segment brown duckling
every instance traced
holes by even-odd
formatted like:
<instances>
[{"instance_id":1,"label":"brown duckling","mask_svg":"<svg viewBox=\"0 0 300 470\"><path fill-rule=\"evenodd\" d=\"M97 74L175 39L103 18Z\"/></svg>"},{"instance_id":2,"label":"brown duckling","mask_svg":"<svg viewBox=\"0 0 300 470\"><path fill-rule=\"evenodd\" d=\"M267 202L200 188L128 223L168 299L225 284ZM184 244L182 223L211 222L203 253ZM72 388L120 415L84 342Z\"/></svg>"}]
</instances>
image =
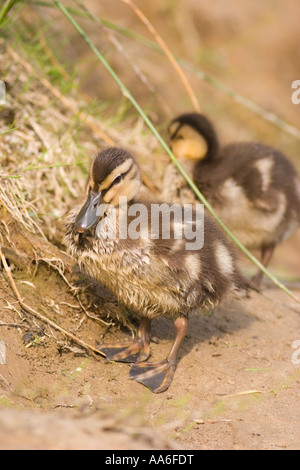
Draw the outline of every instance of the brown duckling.
<instances>
[{"instance_id":1,"label":"brown duckling","mask_svg":"<svg viewBox=\"0 0 300 470\"><path fill-rule=\"evenodd\" d=\"M242 296L247 290L247 283L236 267L236 262L234 253L221 231L208 216L204 219L194 217L196 213L191 207L182 220L172 217L165 219L170 225L169 235L164 237L163 230L168 227L158 224L154 217L157 201L143 201L138 194L141 182L139 167L133 156L125 150L113 147L100 152L91 164L86 192L86 202L72 210L68 218L65 241L69 251L77 258L80 268L103 284L124 304L142 318L136 338L131 342L99 345L99 349L110 360L134 363L130 370L130 378L142 383L156 393L165 391L171 383L176 366L178 349L187 331L189 315L213 308L232 291ZM169 354L165 360L156 363L146 362L150 355L150 322L157 317L167 317L174 321L175 339ZM203 230L204 244L195 248L185 242L193 240L184 229L182 238L177 230L189 226L193 229L194 237ZM163 216L170 213L167 204L158 204ZM135 219L137 211L143 214L143 218ZM129 230L139 225L138 237L134 230Z\"/></svg>"},{"instance_id":2,"label":"brown duckling","mask_svg":"<svg viewBox=\"0 0 300 470\"><path fill-rule=\"evenodd\" d=\"M174 154L202 193L228 227L247 248L260 250L262 264L267 267L276 246L291 235L300 226L300 181L294 167L281 152L271 147L258 143L233 143L221 148L213 124L204 116L197 113L182 114L173 120L169 127L170 146ZM162 197L168 201L177 201L181 204L195 200L195 195L174 165L169 165L164 180ZM253 279L253 284L259 288L263 275L261 269Z\"/></svg>"}]
</instances>

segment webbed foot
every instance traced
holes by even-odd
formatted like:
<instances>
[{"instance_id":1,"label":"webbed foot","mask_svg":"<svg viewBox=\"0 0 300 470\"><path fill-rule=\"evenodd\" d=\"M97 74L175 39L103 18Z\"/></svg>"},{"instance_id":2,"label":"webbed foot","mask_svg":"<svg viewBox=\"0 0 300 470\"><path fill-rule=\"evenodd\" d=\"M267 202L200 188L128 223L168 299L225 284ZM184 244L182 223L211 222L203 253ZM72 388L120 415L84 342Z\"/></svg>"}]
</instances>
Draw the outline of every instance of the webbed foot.
<instances>
[{"instance_id":1,"label":"webbed foot","mask_svg":"<svg viewBox=\"0 0 300 470\"><path fill-rule=\"evenodd\" d=\"M118 343L102 344L97 347L106 357L109 361L126 362L140 362L144 361L148 359L150 355L150 336L151 322L148 318L144 318L141 323L138 330L136 339L130 342Z\"/></svg>"},{"instance_id":2,"label":"webbed foot","mask_svg":"<svg viewBox=\"0 0 300 470\"><path fill-rule=\"evenodd\" d=\"M104 344L96 347L103 353L109 361L126 362L140 362L144 361L148 359L150 355L150 349L148 345L143 343L143 341L139 339L132 342Z\"/></svg>"},{"instance_id":3,"label":"webbed foot","mask_svg":"<svg viewBox=\"0 0 300 470\"><path fill-rule=\"evenodd\" d=\"M177 365L169 363L167 359L162 361L154 363L145 363L135 364L131 366L129 376L132 379L144 385L150 389L154 393L159 393L163 392L168 389L173 379L174 373Z\"/></svg>"}]
</instances>

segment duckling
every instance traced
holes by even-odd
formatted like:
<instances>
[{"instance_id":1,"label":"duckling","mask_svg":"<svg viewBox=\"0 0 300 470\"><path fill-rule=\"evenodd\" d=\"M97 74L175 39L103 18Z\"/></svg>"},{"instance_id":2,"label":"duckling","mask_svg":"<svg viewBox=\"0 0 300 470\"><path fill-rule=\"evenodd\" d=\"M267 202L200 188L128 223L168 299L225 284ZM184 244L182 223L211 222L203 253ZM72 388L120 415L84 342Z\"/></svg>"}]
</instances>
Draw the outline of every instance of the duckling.
<instances>
[{"instance_id":1,"label":"duckling","mask_svg":"<svg viewBox=\"0 0 300 470\"><path fill-rule=\"evenodd\" d=\"M145 385L154 393L164 392L171 384L176 367L179 347L186 334L188 325L188 316L203 310L209 310L219 303L231 292L243 297L246 293L248 288L247 282L237 268L235 254L222 233L209 216L198 220L195 216L196 212L191 208L184 220L170 216L170 236L164 237L163 230L167 228L153 219L158 200L144 201L140 196L141 175L139 167L135 159L128 151L121 148L112 147L102 151L92 160L86 190L86 201L82 204L78 205L70 212L66 226L65 242L70 253L77 258L80 268L85 272L103 284L124 304L141 318L136 337L133 341L121 343L103 344L98 347L108 360L133 363L130 370L130 378ZM171 318L174 322L175 338L169 354L164 360L157 362L146 362L150 355L151 321L159 317ZM186 244L192 240L184 229L182 237L177 231L188 226L204 233L204 243L196 248ZM163 216L170 213L168 204L158 204ZM137 211L144 214L137 224ZM139 225L138 235L130 229Z\"/></svg>"},{"instance_id":2,"label":"duckling","mask_svg":"<svg viewBox=\"0 0 300 470\"><path fill-rule=\"evenodd\" d=\"M188 113L179 116L172 121L169 127L170 148L191 178L225 224L248 249L257 249L261 251L261 261L264 266L268 266L276 246L291 235L300 226L300 181L295 169L288 159L278 150L260 143L233 143L221 148L216 132L211 122L203 115L196 113ZM170 165L165 174L162 196L167 200L178 201L182 203L195 201L195 196L174 165ZM254 287L259 288L264 273L260 270L252 280Z\"/></svg>"}]
</instances>

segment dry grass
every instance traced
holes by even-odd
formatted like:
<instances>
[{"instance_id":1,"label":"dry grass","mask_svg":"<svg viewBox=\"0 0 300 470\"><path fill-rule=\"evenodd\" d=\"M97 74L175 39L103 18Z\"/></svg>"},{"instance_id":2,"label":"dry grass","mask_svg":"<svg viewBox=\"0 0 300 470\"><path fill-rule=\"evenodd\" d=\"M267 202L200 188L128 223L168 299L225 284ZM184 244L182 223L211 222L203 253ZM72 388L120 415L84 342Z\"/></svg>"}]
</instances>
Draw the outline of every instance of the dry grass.
<instances>
[{"instance_id":1,"label":"dry grass","mask_svg":"<svg viewBox=\"0 0 300 470\"><path fill-rule=\"evenodd\" d=\"M108 145L118 145L128 147L135 153L142 166L144 161L148 161L147 170L157 174L163 171L163 166L149 163L153 153L157 152L157 143L154 137L145 131L142 120L133 117L129 114L117 123L110 118L101 116L91 100L77 92L75 87L68 94L51 82L33 56L29 57L25 50L17 52L13 45L5 47L3 40L0 44L1 77L5 80L7 88L7 101L0 113L0 153L1 157L0 178L0 244L5 257L16 266L34 273L39 265L46 265L50 271L56 271L68 292L75 297L75 303L85 316L107 327L113 323L132 327L126 311L109 301L111 307L98 314L102 292L91 293L86 282L78 282L78 276L72 275L71 270L76 261L66 254L62 243L64 232L64 217L76 202L82 197L90 161L98 151ZM23 308L33 314L41 315L27 303L25 297L19 305ZM144 173L144 180L147 184L150 179ZM57 327L67 337L66 331ZM11 286L19 298L12 284L12 277ZM86 345L90 350L94 348ZM156 189L150 184L152 190Z\"/></svg>"},{"instance_id":2,"label":"dry grass","mask_svg":"<svg viewBox=\"0 0 300 470\"><path fill-rule=\"evenodd\" d=\"M64 95L47 80L42 71L9 47L0 57L2 68L8 70L4 77L8 87L8 98L7 103L1 114L1 132L12 130L1 136L0 147L2 168L0 173L1 183L0 198L3 208L9 212L14 219L23 225L25 229L57 242L61 234L60 224L65 214L82 195L90 160L100 149L108 145L119 145L131 147L141 161L150 156L157 146L155 138L150 135L144 135L142 142L140 138L145 129L141 119L137 119L112 127L108 120L96 120L93 114L93 104L83 99L75 99L76 91L68 96ZM14 67L8 67L13 61Z\"/></svg>"}]
</instances>

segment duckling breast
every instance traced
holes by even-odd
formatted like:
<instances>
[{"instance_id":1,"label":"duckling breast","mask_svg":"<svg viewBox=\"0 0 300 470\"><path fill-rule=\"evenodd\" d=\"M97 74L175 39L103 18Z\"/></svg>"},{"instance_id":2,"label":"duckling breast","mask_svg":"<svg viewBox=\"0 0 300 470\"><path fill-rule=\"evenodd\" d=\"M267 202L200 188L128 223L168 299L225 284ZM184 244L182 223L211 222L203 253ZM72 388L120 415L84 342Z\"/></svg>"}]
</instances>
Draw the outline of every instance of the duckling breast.
<instances>
[{"instance_id":1,"label":"duckling breast","mask_svg":"<svg viewBox=\"0 0 300 470\"><path fill-rule=\"evenodd\" d=\"M195 250L186 250L187 239L174 239L174 229L169 239L164 239L160 236L154 236L150 231L148 237L133 239L121 239L117 237L112 240L103 236L106 232L104 227L109 227L112 222L108 220L99 223L90 242L76 242L77 236L69 223L69 231L66 239L68 245L77 258L81 269L111 290L118 300L137 313L150 318L161 316L173 318L181 314L197 313L202 310L209 310L219 303L228 292L240 288L233 252L226 242L223 236L210 219L206 217L204 221L204 242L202 248ZM82 239L86 238L84 234L80 234Z\"/></svg>"}]
</instances>

